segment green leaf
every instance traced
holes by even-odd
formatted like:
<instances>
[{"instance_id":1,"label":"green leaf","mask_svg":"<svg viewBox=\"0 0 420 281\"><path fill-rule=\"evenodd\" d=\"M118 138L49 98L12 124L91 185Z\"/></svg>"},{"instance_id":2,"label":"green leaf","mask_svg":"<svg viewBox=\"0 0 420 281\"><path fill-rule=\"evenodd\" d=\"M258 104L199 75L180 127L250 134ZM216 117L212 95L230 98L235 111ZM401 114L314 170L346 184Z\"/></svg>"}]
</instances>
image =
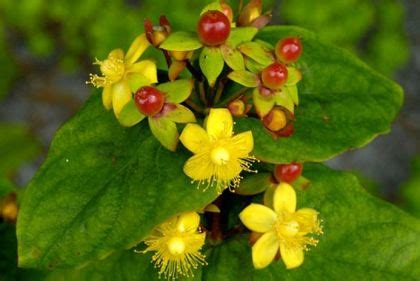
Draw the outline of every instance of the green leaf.
<instances>
[{"instance_id":1,"label":"green leaf","mask_svg":"<svg viewBox=\"0 0 420 281\"><path fill-rule=\"evenodd\" d=\"M129 85L132 92L134 93L140 88L144 86L148 86L153 83L150 79L138 73L133 73L127 75Z\"/></svg>"},{"instance_id":2,"label":"green leaf","mask_svg":"<svg viewBox=\"0 0 420 281\"><path fill-rule=\"evenodd\" d=\"M311 281L322 280L341 280L344 275L346 280L417 280L420 273L418 262L420 255L420 222L392 205L370 195L359 184L355 176L347 173L337 172L323 166L306 164L304 174L311 182L310 187L303 191L298 189L298 208L310 207L318 210L323 221L324 231L317 246L305 252L305 261L301 267L287 271L281 260L262 270L255 270L252 265L251 248L247 240L248 235L240 234L227 239L216 246L212 246L205 252L208 265L194 271L195 276L194 280L218 281L243 280L263 281L268 280L307 280ZM94 263L81 270L69 272L56 272L56 279L60 276L68 276L67 280L101 280L105 279L116 280L159 280L157 271L151 262L151 255L136 254L130 251L121 251L103 261Z\"/></svg>"},{"instance_id":3,"label":"green leaf","mask_svg":"<svg viewBox=\"0 0 420 281\"><path fill-rule=\"evenodd\" d=\"M258 31L258 29L254 27L237 27L232 29L226 44L232 47L236 47L241 44L247 42L251 41L254 38Z\"/></svg>"},{"instance_id":4,"label":"green leaf","mask_svg":"<svg viewBox=\"0 0 420 281\"><path fill-rule=\"evenodd\" d=\"M305 252L305 260L302 266L296 269L286 270L282 261L274 262L267 268L262 270L254 270L252 266L251 249L245 236L234 237L211 250L207 255L208 266L203 268L202 279L215 281L224 280L338 280L342 279L351 280L417 280L420 275L420 269L417 264L420 257L420 221L413 218L392 205L370 195L360 186L356 178L351 174L334 171L320 165L305 165L304 175L311 181L311 186L304 191L298 191L298 208L314 208L320 212L320 217L323 221L324 233L320 238L318 245Z\"/></svg>"},{"instance_id":5,"label":"green leaf","mask_svg":"<svg viewBox=\"0 0 420 281\"><path fill-rule=\"evenodd\" d=\"M156 88L166 94L165 97L165 101L171 103L180 103L186 100L190 95L192 91L194 85L192 80L188 79L181 79L171 82L163 83L156 86Z\"/></svg>"},{"instance_id":6,"label":"green leaf","mask_svg":"<svg viewBox=\"0 0 420 281\"><path fill-rule=\"evenodd\" d=\"M228 78L237 83L242 85L246 87L253 88L257 87L259 83L259 77L255 74L251 72L243 70L237 70L230 73L229 72Z\"/></svg>"},{"instance_id":7,"label":"green leaf","mask_svg":"<svg viewBox=\"0 0 420 281\"><path fill-rule=\"evenodd\" d=\"M273 56L270 51L263 46L259 43L255 42L249 42L242 44L238 47L241 52L248 57L260 64L266 66L274 62L274 60Z\"/></svg>"},{"instance_id":8,"label":"green leaf","mask_svg":"<svg viewBox=\"0 0 420 281\"><path fill-rule=\"evenodd\" d=\"M276 104L282 106L288 110L292 113L294 113L294 102L292 98L288 93L288 92L283 90L279 92L278 92L274 95Z\"/></svg>"},{"instance_id":9,"label":"green leaf","mask_svg":"<svg viewBox=\"0 0 420 281\"><path fill-rule=\"evenodd\" d=\"M221 53L220 48L214 47L204 47L200 55L199 60L200 67L203 73L207 79L211 87L213 87L218 77L222 71L224 66L224 62L223 57Z\"/></svg>"},{"instance_id":10,"label":"green leaf","mask_svg":"<svg viewBox=\"0 0 420 281\"><path fill-rule=\"evenodd\" d=\"M235 189L235 193L242 195L254 195L263 192L268 188L273 185L273 181L272 183L271 178L272 177L271 173L264 172L260 172L255 175L252 175L247 177L242 180L238 188Z\"/></svg>"},{"instance_id":11,"label":"green leaf","mask_svg":"<svg viewBox=\"0 0 420 281\"><path fill-rule=\"evenodd\" d=\"M229 67L233 70L243 70L245 69L245 65L243 55L236 49L230 47L226 45L225 45L220 46L220 47L224 60Z\"/></svg>"},{"instance_id":12,"label":"green leaf","mask_svg":"<svg viewBox=\"0 0 420 281\"><path fill-rule=\"evenodd\" d=\"M25 162L32 160L39 155L41 148L40 144L30 133L28 128L22 124L16 124L0 123L0 171L0 175L8 174L12 172Z\"/></svg>"},{"instance_id":13,"label":"green leaf","mask_svg":"<svg viewBox=\"0 0 420 281\"><path fill-rule=\"evenodd\" d=\"M199 39L196 33L190 32L173 32L160 46L160 48L171 51L190 51L198 49L202 47L202 44Z\"/></svg>"},{"instance_id":14,"label":"green leaf","mask_svg":"<svg viewBox=\"0 0 420 281\"><path fill-rule=\"evenodd\" d=\"M133 126L137 124L145 118L145 117L146 116L141 113L140 112L135 104L134 99L131 99L129 103L126 104L122 110L119 115L118 120L122 126L129 127Z\"/></svg>"},{"instance_id":15,"label":"green leaf","mask_svg":"<svg viewBox=\"0 0 420 281\"><path fill-rule=\"evenodd\" d=\"M218 2L213 2L209 4L203 8L200 14L201 15L208 11L216 10L219 11L223 12L223 9L220 3Z\"/></svg>"},{"instance_id":16,"label":"green leaf","mask_svg":"<svg viewBox=\"0 0 420 281\"><path fill-rule=\"evenodd\" d=\"M257 87L253 91L253 100L256 111L257 111L258 115L263 117L268 114L275 104L275 100L272 96L268 97L265 97L261 95ZM253 131L254 141L254 151L256 146L255 141L257 141L259 137L259 135L254 135L254 130L251 131ZM258 119L252 119L254 120L252 121L256 120Z\"/></svg>"},{"instance_id":17,"label":"green leaf","mask_svg":"<svg viewBox=\"0 0 420 281\"><path fill-rule=\"evenodd\" d=\"M47 159L26 190L20 210L17 227L17 233L19 244L19 264L23 267L49 268L82 265L96 258L103 258L115 251L131 247L146 237L154 226L175 215L190 210L201 209L217 197L216 190L210 189L205 192L196 188L188 177L183 174L182 167L189 156L183 151L175 153L164 149L150 132L145 122L128 129L120 126L111 112L104 110L99 95L94 95L80 112L58 131L52 143Z\"/></svg>"},{"instance_id":18,"label":"green leaf","mask_svg":"<svg viewBox=\"0 0 420 281\"><path fill-rule=\"evenodd\" d=\"M177 147L179 139L179 134L175 122L163 117L161 118L156 118L150 117L148 119L150 128L153 134L162 145L166 148L172 151L175 151Z\"/></svg>"},{"instance_id":19,"label":"green leaf","mask_svg":"<svg viewBox=\"0 0 420 281\"><path fill-rule=\"evenodd\" d=\"M188 108L184 106L179 104L174 104L175 108L166 113L164 117L165 118L174 122L179 123L191 123L196 122L196 119L194 113Z\"/></svg>"},{"instance_id":20,"label":"green leaf","mask_svg":"<svg viewBox=\"0 0 420 281\"><path fill-rule=\"evenodd\" d=\"M248 118L239 119L237 129L241 131L252 130L255 142L254 151L255 156L265 161L276 163L283 163L311 161L324 161L351 148L364 146L380 134L387 133L401 106L403 94L401 88L395 83L387 79L369 68L363 63L347 52L328 44L318 41L313 34L302 29L294 27L277 27L265 28L259 32L258 37L271 43L287 36L301 36L304 51L299 61L298 66L303 75L302 81L298 83L300 103L295 112L296 120L294 124L295 132L291 137L274 140L262 127L259 120Z\"/></svg>"}]
</instances>

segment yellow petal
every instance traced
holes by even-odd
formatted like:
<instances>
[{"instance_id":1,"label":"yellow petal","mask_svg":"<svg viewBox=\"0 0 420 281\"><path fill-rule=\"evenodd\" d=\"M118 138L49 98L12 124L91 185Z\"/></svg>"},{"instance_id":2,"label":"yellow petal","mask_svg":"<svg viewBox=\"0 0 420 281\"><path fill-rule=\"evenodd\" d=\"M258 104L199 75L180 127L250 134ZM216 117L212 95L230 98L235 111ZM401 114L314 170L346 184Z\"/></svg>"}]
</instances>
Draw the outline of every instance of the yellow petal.
<instances>
[{"instance_id":1,"label":"yellow petal","mask_svg":"<svg viewBox=\"0 0 420 281\"><path fill-rule=\"evenodd\" d=\"M208 145L209 141L209 140L208 136L206 132L203 128L196 124L187 124L185 128L183 130L180 137L180 140L185 147L189 150L194 153L198 153L204 147Z\"/></svg>"},{"instance_id":2,"label":"yellow petal","mask_svg":"<svg viewBox=\"0 0 420 281\"><path fill-rule=\"evenodd\" d=\"M232 136L233 130L233 121L232 116L229 110L225 108L220 108L216 109L211 109L208 117L206 123L206 129L209 136L216 139L228 137Z\"/></svg>"},{"instance_id":3,"label":"yellow petal","mask_svg":"<svg viewBox=\"0 0 420 281\"><path fill-rule=\"evenodd\" d=\"M111 58L123 60L124 58L124 51L121 49L115 49L113 50L109 53L108 58Z\"/></svg>"},{"instance_id":4,"label":"yellow petal","mask_svg":"<svg viewBox=\"0 0 420 281\"><path fill-rule=\"evenodd\" d=\"M132 96L130 88L126 80L121 80L121 81L117 83L112 86L112 103L115 115L118 117L120 112L127 103L131 100Z\"/></svg>"},{"instance_id":5,"label":"yellow petal","mask_svg":"<svg viewBox=\"0 0 420 281\"><path fill-rule=\"evenodd\" d=\"M183 170L186 175L192 179L196 181L209 180L212 178L213 174L213 166L208 154L200 153L201 154L197 154L192 157L188 159L184 166Z\"/></svg>"},{"instance_id":6,"label":"yellow petal","mask_svg":"<svg viewBox=\"0 0 420 281\"><path fill-rule=\"evenodd\" d=\"M200 221L200 216L195 212L188 212L180 215L177 222L177 229L181 232L187 232L192 233L196 232L197 228L199 227Z\"/></svg>"},{"instance_id":7,"label":"yellow petal","mask_svg":"<svg viewBox=\"0 0 420 281\"><path fill-rule=\"evenodd\" d=\"M261 236L253 246L252 249L252 258L255 269L261 269L267 267L274 259L276 255L279 250L279 241L277 236L274 231L270 231Z\"/></svg>"},{"instance_id":8,"label":"yellow petal","mask_svg":"<svg viewBox=\"0 0 420 281\"><path fill-rule=\"evenodd\" d=\"M190 253L199 251L201 249L205 242L206 233L204 232L202 233L196 233L185 236L186 248L185 250Z\"/></svg>"},{"instance_id":9,"label":"yellow petal","mask_svg":"<svg viewBox=\"0 0 420 281\"><path fill-rule=\"evenodd\" d=\"M290 269L298 267L303 263L304 259L304 252L302 248L300 247L288 247L286 244L282 243L280 245L280 251L281 257L286 266L287 269Z\"/></svg>"},{"instance_id":10,"label":"yellow petal","mask_svg":"<svg viewBox=\"0 0 420 281\"><path fill-rule=\"evenodd\" d=\"M112 87L110 86L105 86L103 89L102 95L102 99L104 107L108 110L110 110L112 107Z\"/></svg>"},{"instance_id":11,"label":"yellow petal","mask_svg":"<svg viewBox=\"0 0 420 281\"><path fill-rule=\"evenodd\" d=\"M249 154L253 149L254 144L252 132L251 131L247 131L236 135L232 138L232 144L234 145L235 153L237 153L237 157L239 158L244 157L249 155Z\"/></svg>"},{"instance_id":12,"label":"yellow petal","mask_svg":"<svg viewBox=\"0 0 420 281\"><path fill-rule=\"evenodd\" d=\"M140 74L146 78L150 81L150 84L156 83L158 82L157 75L157 68L155 62L151 60L142 60L142 61L135 63L130 66L129 66L127 70L129 74Z\"/></svg>"},{"instance_id":13,"label":"yellow petal","mask_svg":"<svg viewBox=\"0 0 420 281\"><path fill-rule=\"evenodd\" d=\"M150 44L147 39L145 34L143 33L134 40L129 49L126 55L125 61L127 66L128 65L135 63L134 62L138 60L143 53L149 46Z\"/></svg>"},{"instance_id":14,"label":"yellow petal","mask_svg":"<svg viewBox=\"0 0 420 281\"><path fill-rule=\"evenodd\" d=\"M273 227L273 226L277 219L277 214L272 210L264 205L252 203L241 212L239 216L243 224L249 229L253 231L262 233L270 231Z\"/></svg>"},{"instance_id":15,"label":"yellow petal","mask_svg":"<svg viewBox=\"0 0 420 281\"><path fill-rule=\"evenodd\" d=\"M277 213L279 213L283 211L287 211L291 213L295 212L296 208L296 195L295 191L292 186L287 183L282 183L280 184L279 184L274 193L273 201L273 205L274 209Z\"/></svg>"}]
</instances>

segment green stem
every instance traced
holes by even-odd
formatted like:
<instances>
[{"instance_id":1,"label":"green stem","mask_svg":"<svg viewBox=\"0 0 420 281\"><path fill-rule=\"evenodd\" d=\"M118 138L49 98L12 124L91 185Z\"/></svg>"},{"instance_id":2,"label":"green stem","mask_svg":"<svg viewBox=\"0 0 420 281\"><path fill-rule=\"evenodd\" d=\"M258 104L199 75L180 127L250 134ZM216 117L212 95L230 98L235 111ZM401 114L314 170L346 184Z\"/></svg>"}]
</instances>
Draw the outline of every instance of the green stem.
<instances>
[{"instance_id":1,"label":"green stem","mask_svg":"<svg viewBox=\"0 0 420 281\"><path fill-rule=\"evenodd\" d=\"M236 99L241 96L249 90L249 88L242 88L242 89L234 93L228 100L221 103L222 106L225 106Z\"/></svg>"},{"instance_id":2,"label":"green stem","mask_svg":"<svg viewBox=\"0 0 420 281\"><path fill-rule=\"evenodd\" d=\"M206 95L205 86L204 88L204 83L203 81L199 81L198 84L199 88L199 92L200 98L204 106L208 106L208 101Z\"/></svg>"},{"instance_id":3,"label":"green stem","mask_svg":"<svg viewBox=\"0 0 420 281\"><path fill-rule=\"evenodd\" d=\"M194 110L199 113L204 114L204 108L203 108L190 99L187 99L185 102L188 106Z\"/></svg>"},{"instance_id":4,"label":"green stem","mask_svg":"<svg viewBox=\"0 0 420 281\"><path fill-rule=\"evenodd\" d=\"M219 101L223 92L225 84L222 78L219 83L219 85L217 89L217 90L213 103L213 105L217 104Z\"/></svg>"}]
</instances>

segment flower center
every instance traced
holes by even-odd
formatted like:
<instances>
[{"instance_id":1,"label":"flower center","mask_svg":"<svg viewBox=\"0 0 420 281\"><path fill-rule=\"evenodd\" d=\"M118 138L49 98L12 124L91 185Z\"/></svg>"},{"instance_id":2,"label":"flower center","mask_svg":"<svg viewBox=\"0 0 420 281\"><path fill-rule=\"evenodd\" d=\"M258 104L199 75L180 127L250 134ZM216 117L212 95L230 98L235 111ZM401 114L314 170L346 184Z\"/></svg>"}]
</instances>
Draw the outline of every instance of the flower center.
<instances>
[{"instance_id":1,"label":"flower center","mask_svg":"<svg viewBox=\"0 0 420 281\"><path fill-rule=\"evenodd\" d=\"M285 236L290 237L295 236L299 231L300 226L298 222L293 220L286 222L281 222L278 226L277 230L279 235L281 236Z\"/></svg>"},{"instance_id":2,"label":"flower center","mask_svg":"<svg viewBox=\"0 0 420 281\"><path fill-rule=\"evenodd\" d=\"M125 68L124 61L120 59L112 57L109 57L109 58L101 62L100 63L100 69L104 76L112 83L116 82L121 79L124 74L125 70Z\"/></svg>"},{"instance_id":3,"label":"flower center","mask_svg":"<svg viewBox=\"0 0 420 281\"><path fill-rule=\"evenodd\" d=\"M228 150L222 147L215 147L211 152L211 159L214 164L219 165L224 165L228 162L230 158L230 154Z\"/></svg>"},{"instance_id":4,"label":"flower center","mask_svg":"<svg viewBox=\"0 0 420 281\"><path fill-rule=\"evenodd\" d=\"M183 254L185 250L185 243L183 239L179 237L172 237L168 242L167 244L169 252L173 255L175 256Z\"/></svg>"}]
</instances>

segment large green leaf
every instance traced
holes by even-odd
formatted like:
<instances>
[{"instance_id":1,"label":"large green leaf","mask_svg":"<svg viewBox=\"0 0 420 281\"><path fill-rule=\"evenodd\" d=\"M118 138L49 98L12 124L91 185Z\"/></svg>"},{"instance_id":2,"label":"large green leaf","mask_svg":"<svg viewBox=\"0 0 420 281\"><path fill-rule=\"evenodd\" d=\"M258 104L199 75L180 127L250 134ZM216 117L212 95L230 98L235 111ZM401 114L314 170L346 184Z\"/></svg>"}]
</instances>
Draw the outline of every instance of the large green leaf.
<instances>
[{"instance_id":1,"label":"large green leaf","mask_svg":"<svg viewBox=\"0 0 420 281\"><path fill-rule=\"evenodd\" d=\"M245 237L238 237L214 249L212 254L208 261L210 266L204 269L203 280L338 280L342 279L349 280L420 280L420 269L418 265L420 258L420 221L413 218L392 205L370 195L361 187L356 178L351 174L333 171L320 165L305 166L304 176L311 180L312 184L307 190L298 192L298 208L305 207L312 207L319 211L324 227L324 233L319 242L318 246L305 253L305 263L300 267L293 270L286 270L281 261L272 264L266 269L257 271L252 269L251 250Z\"/></svg>"},{"instance_id":2,"label":"large green leaf","mask_svg":"<svg viewBox=\"0 0 420 281\"><path fill-rule=\"evenodd\" d=\"M420 222L392 205L370 195L361 187L354 175L334 171L320 165L305 165L304 176L311 180L311 186L304 191L298 191L298 208L311 207L320 211L325 233L321 236L318 246L305 253L305 262L301 267L287 271L281 261L275 262L264 270L253 270L251 258L251 249L247 241L247 235L240 234L206 251L208 266L202 268L202 272L197 271L195 280L221 281L242 280L336 280L344 279L349 280L418 280L420 276L420 269L417 265L420 258ZM117 254L104 261L93 264L79 271L67 271L55 273L68 277L68 280L125 280L158 280L157 270L150 263L150 256L126 251Z\"/></svg>"},{"instance_id":3,"label":"large green leaf","mask_svg":"<svg viewBox=\"0 0 420 281\"><path fill-rule=\"evenodd\" d=\"M94 95L80 112L58 131L52 143L47 159L26 190L19 215L17 232L19 244L19 265L25 267L49 268L80 265L96 258L104 258L115 250L128 248L136 244L146 236L154 226L174 215L189 210L200 209L216 197L215 190L210 189L205 192L195 187L183 173L182 168L189 154L183 151L171 152L162 147L151 134L145 121L129 129L121 127L112 114L103 109L99 95Z\"/></svg>"},{"instance_id":4,"label":"large green leaf","mask_svg":"<svg viewBox=\"0 0 420 281\"><path fill-rule=\"evenodd\" d=\"M380 134L388 132L393 121L402 103L402 90L398 85L370 69L363 63L347 52L328 44L318 41L313 34L302 29L294 27L275 27L264 28L257 37L273 44L280 39L289 36L301 36L304 50L297 66L302 72L304 78L298 85L299 89L300 105L296 110L295 134L291 137L275 140L265 130L259 120L248 118L238 120L239 130L247 130L252 129L255 141L255 148L254 153L257 157L269 162L280 163L295 161L322 161L330 158L349 149L363 146Z\"/></svg>"}]
</instances>

